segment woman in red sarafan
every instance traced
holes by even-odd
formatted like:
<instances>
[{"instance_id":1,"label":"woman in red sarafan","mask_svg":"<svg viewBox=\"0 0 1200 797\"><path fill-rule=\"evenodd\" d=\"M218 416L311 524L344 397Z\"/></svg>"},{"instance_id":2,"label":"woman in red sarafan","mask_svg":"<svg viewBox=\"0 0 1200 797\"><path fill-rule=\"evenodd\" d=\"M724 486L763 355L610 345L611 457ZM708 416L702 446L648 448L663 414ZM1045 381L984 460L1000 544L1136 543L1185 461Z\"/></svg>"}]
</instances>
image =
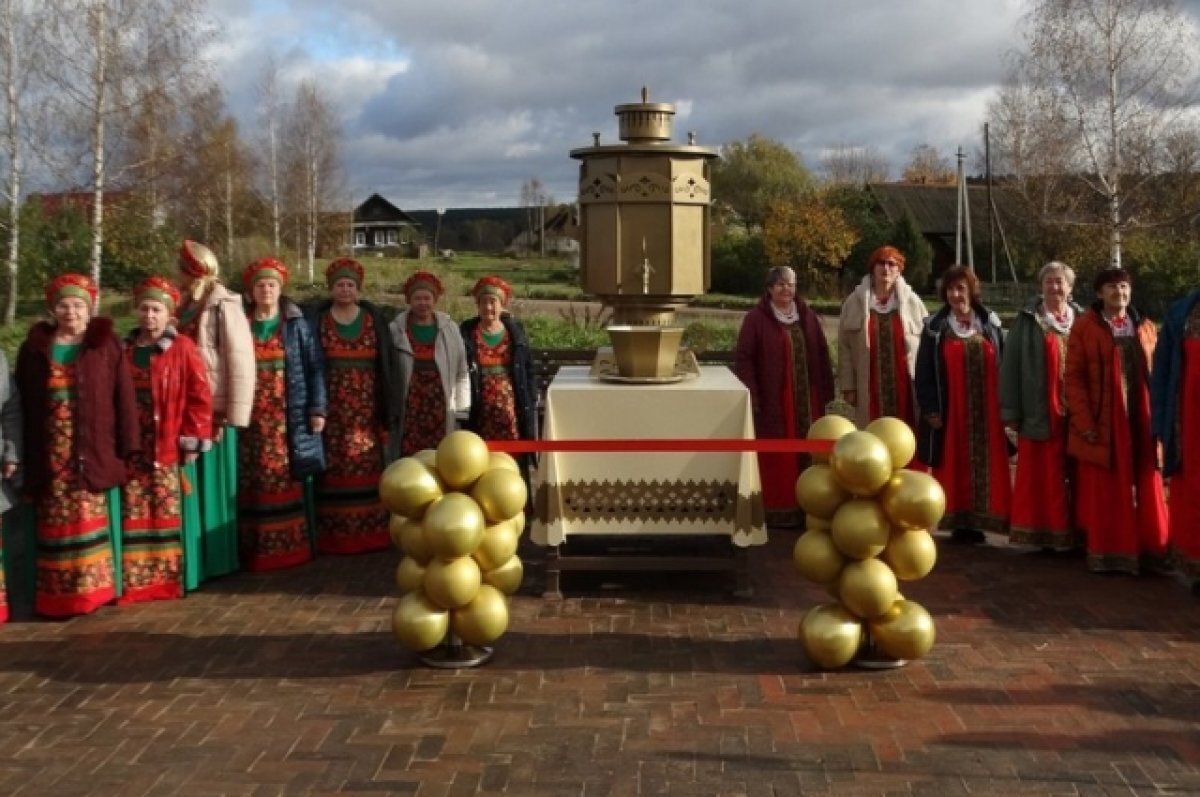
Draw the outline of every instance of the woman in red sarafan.
<instances>
[{"instance_id":1,"label":"woman in red sarafan","mask_svg":"<svg viewBox=\"0 0 1200 797\"><path fill-rule=\"evenodd\" d=\"M739 333L735 357L735 372L748 389L751 399L756 435L761 438L804 438L812 422L823 415L834 394L833 374L827 342L817 316L797 294L795 271L786 267L774 267L767 273L765 293L757 305L746 314ZM768 524L778 526L796 525L801 520L794 493L799 472L809 463L808 455L760 453L758 457Z\"/></svg>"},{"instance_id":2,"label":"woman in red sarafan","mask_svg":"<svg viewBox=\"0 0 1200 797\"><path fill-rule=\"evenodd\" d=\"M382 506L378 491L379 479L388 457L385 450L394 411L400 400L394 385L399 369L389 330L376 306L360 297L365 275L363 265L349 257L333 260L325 271L331 299L310 310L307 317L325 357L328 407L324 439L328 469L316 479L316 546L319 553L350 554L387 548L391 544L388 532L389 513Z\"/></svg>"},{"instance_id":3,"label":"woman in red sarafan","mask_svg":"<svg viewBox=\"0 0 1200 797\"><path fill-rule=\"evenodd\" d=\"M838 383L845 400L856 408L855 421L861 429L880 416L898 417L915 429L915 419L912 377L923 321L928 314L923 301L909 286L902 276L906 262L902 253L894 247L884 245L871 254L867 276L845 301L840 312L838 336L839 352Z\"/></svg>"},{"instance_id":4,"label":"woman in red sarafan","mask_svg":"<svg viewBox=\"0 0 1200 797\"><path fill-rule=\"evenodd\" d=\"M952 539L959 542L984 543L986 531L1007 532L1011 499L1011 488L1007 444L1000 418L998 379L1003 340L998 317L982 304L979 280L971 269L956 264L942 275L941 294L945 306L926 320L917 356L915 383L919 414L917 455L930 469L946 493L946 508L941 527L952 529Z\"/></svg>"},{"instance_id":5,"label":"woman in red sarafan","mask_svg":"<svg viewBox=\"0 0 1200 797\"><path fill-rule=\"evenodd\" d=\"M1137 574L1142 567L1161 568L1165 561L1168 533L1168 516L1150 421L1149 377L1151 360L1157 339L1156 326L1131 307L1131 277L1124 269L1112 268L1099 272L1093 282L1097 299L1075 324L1068 339L1065 384L1068 412L1068 454L1077 460L1078 473L1077 519L1087 538L1088 567L1093 571Z\"/></svg>"},{"instance_id":6,"label":"woman in red sarafan","mask_svg":"<svg viewBox=\"0 0 1200 797\"><path fill-rule=\"evenodd\" d=\"M1162 444L1163 476L1170 479L1169 520L1169 539L1177 565L1191 584L1193 593L1200 597L1200 291L1194 291L1169 306L1158 339L1151 378L1152 416L1152 434Z\"/></svg>"},{"instance_id":7,"label":"woman in red sarafan","mask_svg":"<svg viewBox=\"0 0 1200 797\"><path fill-rule=\"evenodd\" d=\"M133 289L139 327L127 337L125 353L137 397L143 449L129 460L129 479L121 492L121 552L123 589L120 604L175 598L183 596L182 483L180 464L194 462L200 453L211 448L212 396L204 363L194 342L178 333L170 322L181 298L177 287L161 277L150 277Z\"/></svg>"},{"instance_id":8,"label":"woman in red sarafan","mask_svg":"<svg viewBox=\"0 0 1200 797\"><path fill-rule=\"evenodd\" d=\"M121 345L110 318L91 315L99 292L88 276L66 273L51 282L45 293L54 321L34 324L19 351L15 375L22 402L24 453L24 490L35 500L37 565L34 611L45 616L62 617L89 613L117 597L107 490L126 482L126 460L141 449L135 393Z\"/></svg>"},{"instance_id":9,"label":"woman in red sarafan","mask_svg":"<svg viewBox=\"0 0 1200 797\"><path fill-rule=\"evenodd\" d=\"M1018 436L1018 450L1010 528L1010 542L1067 552L1079 547L1081 535L1077 531L1072 503L1075 487L1074 464L1066 454L1067 435L1065 370L1068 336L1080 310L1070 299L1075 280L1075 271L1061 262L1051 262L1041 269L1039 281L1042 289L1040 296L1029 302L1019 313L1006 340L1000 378L1001 415L1007 429Z\"/></svg>"},{"instance_id":10,"label":"woman in red sarafan","mask_svg":"<svg viewBox=\"0 0 1200 797\"><path fill-rule=\"evenodd\" d=\"M321 439L326 411L323 357L299 307L281 294L289 276L285 264L269 256L249 264L242 279L254 302L248 310L257 366L253 404L249 425L239 439L239 558L245 569L263 571L293 566L311 560L312 548L303 480L325 470L324 446Z\"/></svg>"}]
</instances>

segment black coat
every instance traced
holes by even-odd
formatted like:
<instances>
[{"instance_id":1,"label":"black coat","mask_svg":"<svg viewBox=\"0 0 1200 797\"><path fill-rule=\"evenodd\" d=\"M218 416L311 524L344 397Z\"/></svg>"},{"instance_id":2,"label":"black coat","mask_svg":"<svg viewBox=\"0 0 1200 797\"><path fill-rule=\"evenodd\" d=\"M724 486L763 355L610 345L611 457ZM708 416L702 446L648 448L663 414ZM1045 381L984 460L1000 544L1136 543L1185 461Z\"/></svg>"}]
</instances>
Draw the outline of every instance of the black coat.
<instances>
[{"instance_id":1,"label":"black coat","mask_svg":"<svg viewBox=\"0 0 1200 797\"><path fill-rule=\"evenodd\" d=\"M917 457L924 464L931 467L941 465L948 400L947 387L942 363L941 348L949 329L950 309L948 305L926 319L922 330L915 367L914 386L918 406ZM983 337L994 345L998 364L1002 360L1003 336L998 317L982 305L976 303L972 309L981 322ZM934 429L928 422L927 415L938 414L943 422L941 428Z\"/></svg>"},{"instance_id":2,"label":"black coat","mask_svg":"<svg viewBox=\"0 0 1200 797\"><path fill-rule=\"evenodd\" d=\"M538 435L537 424L537 402L538 394L532 354L526 333L520 324L507 313L500 317L510 341L511 361L508 372L513 386L519 436L523 439L536 439ZM459 326L465 348L470 384L471 404L466 428L479 432L484 404L482 394L482 375L479 364L477 343L475 334L481 319L475 317L465 321Z\"/></svg>"}]
</instances>

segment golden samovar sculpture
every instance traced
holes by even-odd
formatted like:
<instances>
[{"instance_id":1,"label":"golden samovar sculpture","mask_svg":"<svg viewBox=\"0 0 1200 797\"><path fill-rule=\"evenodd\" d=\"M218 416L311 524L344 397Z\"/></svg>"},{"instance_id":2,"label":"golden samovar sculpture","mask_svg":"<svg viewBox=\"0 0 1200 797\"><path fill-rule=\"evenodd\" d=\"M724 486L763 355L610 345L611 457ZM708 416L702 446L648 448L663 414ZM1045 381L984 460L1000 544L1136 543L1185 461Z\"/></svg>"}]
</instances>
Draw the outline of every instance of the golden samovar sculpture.
<instances>
[{"instance_id":1,"label":"golden samovar sculpture","mask_svg":"<svg viewBox=\"0 0 1200 797\"><path fill-rule=\"evenodd\" d=\"M631 379L661 379L673 375L683 329L673 326L677 309L710 286L709 221L711 163L717 156L716 150L695 145L693 133L685 146L670 143L674 105L649 102L647 89L642 89L642 102L615 106L622 144L601 145L599 133L593 133L593 146L571 150L570 156L581 161L579 186L581 270L582 287L613 310L609 332L620 376Z\"/></svg>"}]
</instances>

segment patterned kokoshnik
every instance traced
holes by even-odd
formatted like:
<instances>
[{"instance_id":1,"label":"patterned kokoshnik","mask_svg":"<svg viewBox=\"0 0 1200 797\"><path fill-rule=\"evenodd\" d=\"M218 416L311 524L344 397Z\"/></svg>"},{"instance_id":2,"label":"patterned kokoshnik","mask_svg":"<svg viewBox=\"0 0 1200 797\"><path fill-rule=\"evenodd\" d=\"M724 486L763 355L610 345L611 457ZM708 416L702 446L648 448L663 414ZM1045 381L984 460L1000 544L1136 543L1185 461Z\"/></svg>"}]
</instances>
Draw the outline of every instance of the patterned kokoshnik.
<instances>
[{"instance_id":1,"label":"patterned kokoshnik","mask_svg":"<svg viewBox=\"0 0 1200 797\"><path fill-rule=\"evenodd\" d=\"M285 355L282 324L264 341L255 336L256 380L250 423L239 438L238 469L240 480L238 500L239 510L239 557L244 568L255 571L284 568L308 561L312 555L305 516L302 484L293 478L290 471L287 426Z\"/></svg>"},{"instance_id":2,"label":"patterned kokoshnik","mask_svg":"<svg viewBox=\"0 0 1200 797\"><path fill-rule=\"evenodd\" d=\"M157 449L150 360L152 347L129 347L126 354L137 396L139 426L142 431L142 451L131 458L128 467L129 479L121 493L121 523L123 593L118 602L122 604L182 597L183 592L182 579L183 550L182 539L182 502L179 466L156 467L150 458Z\"/></svg>"},{"instance_id":3,"label":"patterned kokoshnik","mask_svg":"<svg viewBox=\"0 0 1200 797\"><path fill-rule=\"evenodd\" d=\"M37 566L35 611L46 616L69 616L91 612L115 599L115 578L106 492L92 493L80 484L73 457L77 400L74 365L51 361L49 381L49 410L46 429L50 482L37 507Z\"/></svg>"},{"instance_id":4,"label":"patterned kokoshnik","mask_svg":"<svg viewBox=\"0 0 1200 797\"><path fill-rule=\"evenodd\" d=\"M316 480L316 543L318 551L324 553L355 553L387 548L390 543L388 528L389 515L380 502L377 485L384 466L384 439L378 422L376 361L378 353L378 337L370 313L360 312L358 320L350 325L339 325L331 314L322 315L319 334L327 365L328 414L323 435L328 465L327 470Z\"/></svg>"}]
</instances>

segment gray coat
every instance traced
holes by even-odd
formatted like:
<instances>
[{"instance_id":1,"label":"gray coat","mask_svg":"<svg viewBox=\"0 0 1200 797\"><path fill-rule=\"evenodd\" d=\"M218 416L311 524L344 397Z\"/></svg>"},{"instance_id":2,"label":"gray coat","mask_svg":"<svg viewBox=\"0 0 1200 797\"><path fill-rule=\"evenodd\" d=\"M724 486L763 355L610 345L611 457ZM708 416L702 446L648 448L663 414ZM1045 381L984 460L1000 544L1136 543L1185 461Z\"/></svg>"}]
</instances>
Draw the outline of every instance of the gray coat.
<instances>
[{"instance_id":1,"label":"gray coat","mask_svg":"<svg viewBox=\"0 0 1200 797\"><path fill-rule=\"evenodd\" d=\"M0 380L0 462L21 464L23 453L22 416L20 399L15 382L10 373L5 355L0 351L0 365L3 376ZM19 469L12 478L0 481L0 512L6 511L15 505L19 491L21 474Z\"/></svg>"}]
</instances>

